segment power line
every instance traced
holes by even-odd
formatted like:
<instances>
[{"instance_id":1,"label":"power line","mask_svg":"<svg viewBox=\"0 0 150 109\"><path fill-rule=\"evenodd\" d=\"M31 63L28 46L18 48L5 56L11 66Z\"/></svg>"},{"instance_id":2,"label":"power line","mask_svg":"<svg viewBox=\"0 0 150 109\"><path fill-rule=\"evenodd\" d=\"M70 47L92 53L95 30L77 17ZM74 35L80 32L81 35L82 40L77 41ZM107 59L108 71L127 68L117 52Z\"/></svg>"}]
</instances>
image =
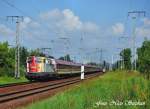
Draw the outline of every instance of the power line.
<instances>
[{"instance_id":1,"label":"power line","mask_svg":"<svg viewBox=\"0 0 150 109\"><path fill-rule=\"evenodd\" d=\"M9 6L15 9L19 12L23 14L23 15L27 15L28 16L27 14L18 8L17 7L6 0L0 0Z\"/></svg>"},{"instance_id":2,"label":"power line","mask_svg":"<svg viewBox=\"0 0 150 109\"><path fill-rule=\"evenodd\" d=\"M29 15L25 12L21 10L21 9L17 7L13 4L9 2L6 0L2 0L2 2L9 6L13 8L23 15L28 17L34 21L38 22L40 24L46 28L48 31L49 29L49 27L41 22L40 22L35 18ZM56 31L55 34L57 34Z\"/></svg>"},{"instance_id":3,"label":"power line","mask_svg":"<svg viewBox=\"0 0 150 109\"><path fill-rule=\"evenodd\" d=\"M7 5L16 10L23 15L27 16L28 17L33 21L35 21L40 24L46 29L47 29L47 31L53 30L54 35L55 34L59 34L57 33L58 29L54 30L53 29L48 27L45 23L41 22L40 22L35 18L29 15L25 12L20 9L13 4L9 2L6 0L2 0L2 2L3 2ZM25 31L31 34L28 35L33 34L27 30ZM56 30L57 30L57 31L56 32ZM37 37L36 36L36 38L37 38ZM40 38L40 40L41 40L41 39Z\"/></svg>"},{"instance_id":4,"label":"power line","mask_svg":"<svg viewBox=\"0 0 150 109\"><path fill-rule=\"evenodd\" d=\"M54 34L58 35L62 33L59 33L58 30L60 29L55 29L54 31L54 28L49 28L48 25L47 25L44 23L39 21L35 18L34 18L26 13L27 12L22 11L21 9L17 7L13 4L9 2L6 0L2 0L2 2L3 2L7 5L13 8L19 12L20 13L28 17L32 20L37 22L43 26L43 27L49 31L52 30ZM28 32L27 29L26 31ZM66 36L66 33L65 34Z\"/></svg>"}]
</instances>

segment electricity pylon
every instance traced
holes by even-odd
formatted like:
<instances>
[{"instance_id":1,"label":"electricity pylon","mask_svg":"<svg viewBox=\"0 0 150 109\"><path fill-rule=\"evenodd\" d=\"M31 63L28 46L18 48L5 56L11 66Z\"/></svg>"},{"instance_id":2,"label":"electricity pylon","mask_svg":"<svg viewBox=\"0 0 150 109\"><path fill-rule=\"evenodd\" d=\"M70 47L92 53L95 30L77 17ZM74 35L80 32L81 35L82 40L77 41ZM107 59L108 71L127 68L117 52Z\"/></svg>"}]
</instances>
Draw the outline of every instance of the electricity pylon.
<instances>
[{"instance_id":1,"label":"electricity pylon","mask_svg":"<svg viewBox=\"0 0 150 109\"><path fill-rule=\"evenodd\" d=\"M130 11L132 12L128 12L128 17L131 17L132 21L132 53L133 51L132 60L132 64L133 62L132 66L132 70L136 70L137 65L136 64L137 57L136 50L136 21L138 17L143 16L145 17L146 12L144 11Z\"/></svg>"},{"instance_id":2,"label":"electricity pylon","mask_svg":"<svg viewBox=\"0 0 150 109\"><path fill-rule=\"evenodd\" d=\"M7 16L7 20L10 19L12 19L12 21L16 20L16 35L15 46L16 44L15 53L15 76L16 80L18 78L20 78L20 46L19 37L20 23L21 22L23 21L23 16Z\"/></svg>"}]
</instances>

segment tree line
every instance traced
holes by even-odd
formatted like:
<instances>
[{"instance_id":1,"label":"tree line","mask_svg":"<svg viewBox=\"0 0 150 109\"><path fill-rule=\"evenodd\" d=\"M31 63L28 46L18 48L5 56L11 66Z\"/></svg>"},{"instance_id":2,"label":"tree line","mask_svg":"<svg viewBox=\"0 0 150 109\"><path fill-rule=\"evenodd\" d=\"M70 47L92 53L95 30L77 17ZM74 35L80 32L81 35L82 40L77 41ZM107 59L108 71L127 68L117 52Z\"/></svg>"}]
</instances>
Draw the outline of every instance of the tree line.
<instances>
[{"instance_id":1,"label":"tree line","mask_svg":"<svg viewBox=\"0 0 150 109\"><path fill-rule=\"evenodd\" d=\"M14 76L15 64L15 52L16 48L14 47L10 47L8 42L0 42L0 77L3 76L9 76L13 77ZM20 46L20 72L22 77L25 74L26 70L26 60L28 56L42 56L46 57L45 56L50 58L54 58L54 57L49 55L49 56L40 51L40 49L39 48L32 50L27 50L27 48L26 48L22 46L21 48ZM64 56L62 56L58 59L62 60L69 61L73 62L73 59L72 61L69 54L68 54Z\"/></svg>"},{"instance_id":2,"label":"tree line","mask_svg":"<svg viewBox=\"0 0 150 109\"><path fill-rule=\"evenodd\" d=\"M1 43L0 44L0 76L14 76L15 62L15 49L16 51L15 47L10 47L8 43L9 42L3 42ZM27 57L32 55L41 56L46 56L43 53L38 50L40 49L30 50L26 50L28 49L24 47L20 47L20 72L23 77L25 70L26 72L26 59Z\"/></svg>"},{"instance_id":3,"label":"tree line","mask_svg":"<svg viewBox=\"0 0 150 109\"><path fill-rule=\"evenodd\" d=\"M0 76L14 76L15 54L15 48L9 46L8 42L0 42ZM145 40L140 48L137 49L137 55L138 57L136 61L137 66L137 70L141 72L146 78L150 79L150 40ZM27 57L32 55L41 56L45 56L39 49L31 50L26 50L28 49L24 47L20 47L20 69L21 75L23 75L25 71L26 65L26 59ZM134 64L134 62L131 62L132 54L131 50L130 48L126 48L120 52L120 55L124 63L124 69L127 70L132 70L132 64ZM66 55L59 58L59 59L68 61L72 61L69 54ZM113 68L114 70L120 68L121 64L120 65L121 61L119 59L113 66ZM52 58L55 58L51 56L49 56Z\"/></svg>"},{"instance_id":4,"label":"tree line","mask_svg":"<svg viewBox=\"0 0 150 109\"><path fill-rule=\"evenodd\" d=\"M136 59L137 70L147 78L150 79L150 40L145 40L142 44L142 46L137 49L137 61ZM123 62L124 63L123 66L124 64L123 68L126 70L132 70L133 67L132 67L135 62L136 61L132 62L131 63L132 53L130 48L126 48L120 52L120 55L122 59L122 61L120 60L116 62L113 66L114 70L115 69L121 68L121 64L119 63Z\"/></svg>"}]
</instances>

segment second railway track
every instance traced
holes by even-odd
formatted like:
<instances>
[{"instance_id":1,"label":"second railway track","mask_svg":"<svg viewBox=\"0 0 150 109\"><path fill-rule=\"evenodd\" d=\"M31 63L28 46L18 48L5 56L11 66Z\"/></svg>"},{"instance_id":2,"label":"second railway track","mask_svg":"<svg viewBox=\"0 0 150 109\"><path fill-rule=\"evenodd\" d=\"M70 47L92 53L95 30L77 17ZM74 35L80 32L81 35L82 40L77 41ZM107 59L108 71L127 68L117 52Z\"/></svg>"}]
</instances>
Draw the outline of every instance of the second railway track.
<instances>
[{"instance_id":1,"label":"second railway track","mask_svg":"<svg viewBox=\"0 0 150 109\"><path fill-rule=\"evenodd\" d=\"M23 82L15 83L3 84L0 85L0 88L11 87L13 86L24 85L32 83L33 82L26 81L28 82Z\"/></svg>"}]
</instances>

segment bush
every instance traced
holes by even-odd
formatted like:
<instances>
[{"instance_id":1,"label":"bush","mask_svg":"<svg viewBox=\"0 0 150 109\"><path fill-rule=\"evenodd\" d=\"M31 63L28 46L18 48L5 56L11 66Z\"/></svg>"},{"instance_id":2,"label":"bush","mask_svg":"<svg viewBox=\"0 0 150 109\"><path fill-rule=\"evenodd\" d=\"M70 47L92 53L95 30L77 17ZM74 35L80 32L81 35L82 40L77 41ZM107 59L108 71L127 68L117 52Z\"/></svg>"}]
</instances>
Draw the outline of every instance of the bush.
<instances>
[{"instance_id":1,"label":"bush","mask_svg":"<svg viewBox=\"0 0 150 109\"><path fill-rule=\"evenodd\" d=\"M150 78L150 41L146 41L148 40L144 41L142 46L140 49L139 47L137 51L138 53L138 64L139 68L138 66L139 71L145 75L149 80Z\"/></svg>"}]
</instances>

